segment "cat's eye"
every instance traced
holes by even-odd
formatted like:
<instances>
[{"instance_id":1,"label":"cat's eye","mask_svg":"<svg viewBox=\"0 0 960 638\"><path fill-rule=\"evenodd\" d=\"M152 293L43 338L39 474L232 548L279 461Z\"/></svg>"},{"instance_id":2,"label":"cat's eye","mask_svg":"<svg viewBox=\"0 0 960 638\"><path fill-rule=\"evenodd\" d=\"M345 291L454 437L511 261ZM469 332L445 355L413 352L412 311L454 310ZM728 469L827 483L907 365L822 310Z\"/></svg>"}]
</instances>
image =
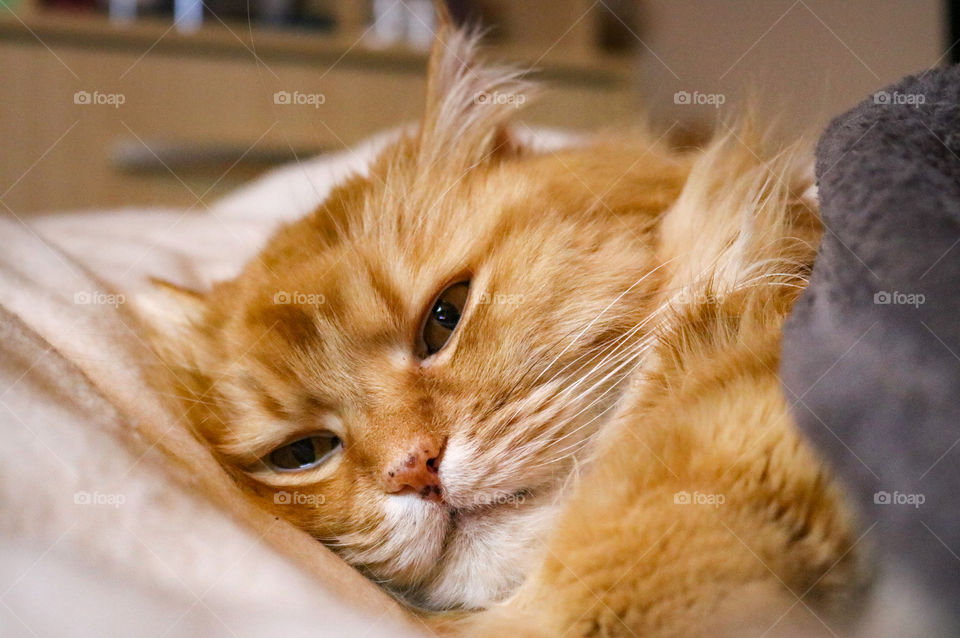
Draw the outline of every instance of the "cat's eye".
<instances>
[{"instance_id":1,"label":"cat's eye","mask_svg":"<svg viewBox=\"0 0 960 638\"><path fill-rule=\"evenodd\" d=\"M273 469L281 471L292 471L305 470L318 466L327 460L343 446L339 437L329 433L324 433L300 439L282 446L272 451L266 458L267 464Z\"/></svg>"},{"instance_id":2,"label":"cat's eye","mask_svg":"<svg viewBox=\"0 0 960 638\"><path fill-rule=\"evenodd\" d=\"M441 350L450 338L459 322L465 307L469 291L469 282L459 282L448 287L440 294L432 304L423 325L421 337L426 355L431 355Z\"/></svg>"}]
</instances>

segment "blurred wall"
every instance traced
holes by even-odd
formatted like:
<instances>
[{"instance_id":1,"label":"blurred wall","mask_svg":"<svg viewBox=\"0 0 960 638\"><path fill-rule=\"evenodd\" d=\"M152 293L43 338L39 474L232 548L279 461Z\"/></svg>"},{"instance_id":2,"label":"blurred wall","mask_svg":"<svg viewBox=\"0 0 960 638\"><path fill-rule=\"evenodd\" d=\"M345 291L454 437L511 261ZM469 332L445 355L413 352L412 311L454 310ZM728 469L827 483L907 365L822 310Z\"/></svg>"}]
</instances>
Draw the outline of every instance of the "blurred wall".
<instances>
[{"instance_id":1,"label":"blurred wall","mask_svg":"<svg viewBox=\"0 0 960 638\"><path fill-rule=\"evenodd\" d=\"M660 0L642 0L641 16L642 32L641 92L655 122L668 126L677 122L677 129L704 130L721 117L738 114L748 98L767 122L776 118L777 131L792 137L799 133L816 137L831 118L879 89L905 75L947 62L947 23L945 3L938 0Z\"/></svg>"}]
</instances>

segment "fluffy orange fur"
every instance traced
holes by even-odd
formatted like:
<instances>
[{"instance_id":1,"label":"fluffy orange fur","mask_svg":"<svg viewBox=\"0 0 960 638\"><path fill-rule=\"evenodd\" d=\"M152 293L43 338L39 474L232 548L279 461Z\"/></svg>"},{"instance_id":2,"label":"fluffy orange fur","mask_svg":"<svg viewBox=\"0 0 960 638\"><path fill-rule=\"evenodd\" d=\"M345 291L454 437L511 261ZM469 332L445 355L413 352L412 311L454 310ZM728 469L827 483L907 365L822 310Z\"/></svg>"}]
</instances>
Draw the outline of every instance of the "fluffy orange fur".
<instances>
[{"instance_id":1,"label":"fluffy orange fur","mask_svg":"<svg viewBox=\"0 0 960 638\"><path fill-rule=\"evenodd\" d=\"M706 151L677 152L641 133L600 138L564 150L541 153L525 146L506 124L514 106L475 99L476 94L529 91L514 72L475 64L475 39L444 25L431 55L426 112L421 127L387 147L365 175L338 186L315 213L280 230L238 276L202 294L170 289L176 311L148 321L151 341L175 374L161 381L182 397L189 424L242 486L264 507L302 527L401 598L427 609L477 610L463 618L440 614L435 627L458 634L491 635L507 629L535 636L693 636L793 620L797 608L833 623L831 613L853 604L862 581L854 525L824 469L794 430L777 377L780 327L812 264L820 228L812 205L802 196L809 183L794 151L769 157L747 133L718 140ZM426 311L441 291L459 280L471 283L461 322L441 351L425 359L416 346ZM262 462L273 449L320 430L337 434L344 447L324 464L299 472L274 472ZM412 449L437 455L444 499L440 503L384 488ZM297 493L300 505L277 501L280 492Z\"/></svg>"},{"instance_id":2,"label":"fluffy orange fur","mask_svg":"<svg viewBox=\"0 0 960 638\"><path fill-rule=\"evenodd\" d=\"M788 205L785 192L766 192L761 199L744 200L746 219L733 217L714 228L713 255L706 246L709 278L683 287L682 303L671 303L653 346L611 423L606 426L586 471L570 494L544 547L543 561L510 600L456 626L461 635L494 636L508 630L522 636L834 636L844 633L861 603L868 575L861 554L855 551L858 531L827 471L795 431L778 376L780 326L803 281L817 224L810 211ZM677 253L663 253L682 273L684 260L704 263L704 253L692 252L676 241ZM716 274L727 269L752 275L724 286ZM707 161L712 177L702 176L705 183L723 184L724 169ZM723 206L699 208L703 217L731 211ZM751 247L732 248L746 233L755 233ZM736 191L749 173L726 185ZM718 146L715 159L727 156Z\"/></svg>"}]
</instances>

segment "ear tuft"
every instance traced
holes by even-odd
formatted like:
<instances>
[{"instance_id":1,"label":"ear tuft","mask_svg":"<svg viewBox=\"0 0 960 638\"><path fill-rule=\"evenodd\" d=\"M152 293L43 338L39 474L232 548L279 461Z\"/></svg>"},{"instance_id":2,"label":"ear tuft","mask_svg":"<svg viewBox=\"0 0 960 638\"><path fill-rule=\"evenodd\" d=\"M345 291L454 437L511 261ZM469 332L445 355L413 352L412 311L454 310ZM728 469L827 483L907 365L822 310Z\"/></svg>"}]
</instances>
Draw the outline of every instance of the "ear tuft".
<instances>
[{"instance_id":1,"label":"ear tuft","mask_svg":"<svg viewBox=\"0 0 960 638\"><path fill-rule=\"evenodd\" d=\"M454 28L453 21L447 5L447 0L433 0L433 5L436 18L437 29L439 30L445 28Z\"/></svg>"},{"instance_id":2,"label":"ear tuft","mask_svg":"<svg viewBox=\"0 0 960 638\"><path fill-rule=\"evenodd\" d=\"M533 96L535 85L522 79L525 73L522 69L503 66L489 66L478 63L477 55L480 36L479 32L455 28L446 10L438 8L438 27L429 60L426 105L418 142L420 165L431 168L446 166L459 170L516 153L518 145L507 129L508 122L515 112Z\"/></svg>"},{"instance_id":3,"label":"ear tuft","mask_svg":"<svg viewBox=\"0 0 960 638\"><path fill-rule=\"evenodd\" d=\"M162 341L171 341L182 337L190 332L202 321L207 308L205 299L201 293L189 289L163 280L151 278L151 283L155 286L152 290L135 295L133 307L134 312L150 331L152 339Z\"/></svg>"},{"instance_id":4,"label":"ear tuft","mask_svg":"<svg viewBox=\"0 0 960 638\"><path fill-rule=\"evenodd\" d=\"M198 340L198 326L202 325L207 309L206 301L201 293L158 279L151 278L153 289L137 294L133 299L132 310L146 330L147 338L161 357L169 363L183 362L196 354L195 350Z\"/></svg>"}]
</instances>

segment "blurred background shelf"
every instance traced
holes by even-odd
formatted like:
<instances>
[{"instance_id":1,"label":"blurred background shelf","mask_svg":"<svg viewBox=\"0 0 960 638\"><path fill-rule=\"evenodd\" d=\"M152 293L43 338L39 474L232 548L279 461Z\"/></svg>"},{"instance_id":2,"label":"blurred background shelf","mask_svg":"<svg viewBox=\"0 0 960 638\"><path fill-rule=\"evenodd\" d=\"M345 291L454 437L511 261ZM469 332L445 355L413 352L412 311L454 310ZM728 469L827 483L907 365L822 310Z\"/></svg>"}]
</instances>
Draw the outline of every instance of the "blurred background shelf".
<instances>
[{"instance_id":1,"label":"blurred background shelf","mask_svg":"<svg viewBox=\"0 0 960 638\"><path fill-rule=\"evenodd\" d=\"M363 33L328 33L241 22L212 20L195 30L186 32L176 31L168 18L146 17L127 23L118 23L98 14L69 13L41 9L16 15L0 13L0 37L10 41L22 41L45 44L96 48L102 50L136 50L143 54L148 47L151 53L187 53L198 55L251 57L254 52L261 56L304 64L308 62L354 64L392 69L422 72L427 58L426 50L398 44L376 47L364 42ZM547 48L519 42L497 44L495 57L521 65L536 65L537 77L603 83L620 83L631 69L624 55L597 50L581 53L566 47Z\"/></svg>"},{"instance_id":2,"label":"blurred background shelf","mask_svg":"<svg viewBox=\"0 0 960 638\"><path fill-rule=\"evenodd\" d=\"M204 0L199 24L174 12L201 0L0 0L0 210L20 214L69 208L99 208L126 205L202 206L228 190L276 164L349 146L378 131L418 119L423 103L429 0ZM953 41L947 0L737 0L447 0L456 17L485 26L487 57L537 69L533 76L546 82L546 90L519 115L526 124L591 130L648 120L676 143L697 143L713 130L728 126L749 107L784 140L815 139L830 118L904 75L948 62ZM704 103L676 99L685 93L723 99ZM117 6L135 7L133 16L117 20Z\"/></svg>"},{"instance_id":3,"label":"blurred background shelf","mask_svg":"<svg viewBox=\"0 0 960 638\"><path fill-rule=\"evenodd\" d=\"M351 145L375 132L417 118L422 109L427 51L420 43L386 39L376 32L369 2L338 2L327 27L267 23L209 14L197 28L182 31L170 15L150 13L128 21L115 21L95 5L78 9L28 2L0 15L0 134L5 141L0 169L0 199L17 214L43 210L149 204L198 207L272 165ZM492 2L502 23L489 31L494 57L524 67L536 65L535 76L549 83L551 90L524 111L523 120L532 124L591 129L630 119L638 105L634 59L628 47L605 47L599 37L598 11L582 0L537 1L526 3ZM276 96L284 93L295 97L288 104ZM509 8L523 5L516 16Z\"/></svg>"}]
</instances>

